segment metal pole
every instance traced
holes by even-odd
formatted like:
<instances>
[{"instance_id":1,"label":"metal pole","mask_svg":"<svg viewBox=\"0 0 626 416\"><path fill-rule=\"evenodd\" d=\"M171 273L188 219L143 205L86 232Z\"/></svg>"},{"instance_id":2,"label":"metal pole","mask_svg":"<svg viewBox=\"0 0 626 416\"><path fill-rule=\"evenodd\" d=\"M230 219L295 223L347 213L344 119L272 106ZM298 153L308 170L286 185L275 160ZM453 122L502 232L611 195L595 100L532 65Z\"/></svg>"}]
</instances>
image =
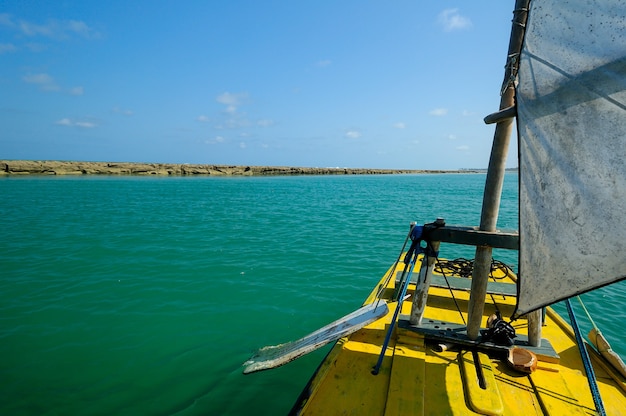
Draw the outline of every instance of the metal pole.
<instances>
[{"instance_id":1,"label":"metal pole","mask_svg":"<svg viewBox=\"0 0 626 416\"><path fill-rule=\"evenodd\" d=\"M382 365L389 342L397 321L397 318L402 308L404 302L404 298L406 294L417 259L419 251L415 250L411 255L410 262L406 264L403 273L404 275L408 268L408 275L403 276L403 285L398 299L396 308L388 330L377 362L371 372L374 376L378 374Z\"/></svg>"}]
</instances>

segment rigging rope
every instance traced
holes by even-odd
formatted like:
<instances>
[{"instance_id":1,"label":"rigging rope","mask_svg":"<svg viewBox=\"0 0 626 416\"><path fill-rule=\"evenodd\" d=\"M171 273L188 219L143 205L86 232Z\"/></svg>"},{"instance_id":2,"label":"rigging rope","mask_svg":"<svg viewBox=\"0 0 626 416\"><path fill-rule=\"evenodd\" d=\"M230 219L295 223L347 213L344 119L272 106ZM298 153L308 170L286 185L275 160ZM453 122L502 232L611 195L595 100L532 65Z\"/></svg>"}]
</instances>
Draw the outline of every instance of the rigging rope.
<instances>
[{"instance_id":1,"label":"rigging rope","mask_svg":"<svg viewBox=\"0 0 626 416\"><path fill-rule=\"evenodd\" d=\"M409 231L405 239L404 243L396 260L390 270L383 284L379 288L376 294L377 303L379 303L381 299L382 294L387 287L390 280L396 271L397 266L399 262L403 255L405 248L414 228L417 224L415 222L411 222Z\"/></svg>"},{"instance_id":2,"label":"rigging rope","mask_svg":"<svg viewBox=\"0 0 626 416\"><path fill-rule=\"evenodd\" d=\"M380 370L385 354L387 348L399 313L402 308L403 301L406 294L417 259L422 250L419 244L419 240L414 240L412 245L405 257L404 261L405 265L402 274L402 286L394 314L382 346L380 355L377 362L372 370L372 375L377 375Z\"/></svg>"},{"instance_id":3,"label":"rigging rope","mask_svg":"<svg viewBox=\"0 0 626 416\"><path fill-rule=\"evenodd\" d=\"M604 336L601 330L598 328L584 304L580 296L577 297L593 328L587 336L595 348L611 365L615 369L625 377L626 377L626 365L622 359L622 357L614 351L608 341Z\"/></svg>"},{"instance_id":4,"label":"rigging rope","mask_svg":"<svg viewBox=\"0 0 626 416\"><path fill-rule=\"evenodd\" d=\"M464 323L466 323L446 275L446 270L450 276L457 276L465 278L470 278L472 275L474 263L474 259L470 260L465 258L459 258L452 260L439 260L437 257L437 262L435 266L435 271L443 275L458 311ZM510 266L499 260L492 259L490 273L490 277L495 281L514 276L514 273ZM492 293L491 296L492 301L497 313L501 313ZM500 272L502 276L497 277L495 272ZM505 298L505 294L501 295Z\"/></svg>"},{"instance_id":5,"label":"rigging rope","mask_svg":"<svg viewBox=\"0 0 626 416\"><path fill-rule=\"evenodd\" d=\"M442 260L441 262L437 256L436 257L435 271L441 273L445 280L453 300L462 320L464 325L467 325L466 321L458 304L450 284L444 271L444 266L442 266ZM466 264L471 261L464 259L457 259L453 261L444 260L443 263L450 263L450 265L457 261L463 265L461 269L465 270ZM437 270L437 266L439 266L439 270ZM471 270L470 273L471 276Z\"/></svg>"},{"instance_id":6,"label":"rigging rope","mask_svg":"<svg viewBox=\"0 0 626 416\"><path fill-rule=\"evenodd\" d=\"M587 309L584 304L580 296L577 296L577 300L578 299L580 303L590 322L595 330L599 332L600 331L596 325Z\"/></svg>"}]
</instances>

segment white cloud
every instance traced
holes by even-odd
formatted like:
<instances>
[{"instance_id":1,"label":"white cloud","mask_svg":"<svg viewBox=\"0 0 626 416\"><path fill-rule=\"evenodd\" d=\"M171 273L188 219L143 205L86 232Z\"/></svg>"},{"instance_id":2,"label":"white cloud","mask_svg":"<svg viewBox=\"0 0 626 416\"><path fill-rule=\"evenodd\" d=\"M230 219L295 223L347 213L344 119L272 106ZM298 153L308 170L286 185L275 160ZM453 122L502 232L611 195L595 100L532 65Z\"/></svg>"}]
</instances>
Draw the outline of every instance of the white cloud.
<instances>
[{"instance_id":1,"label":"white cloud","mask_svg":"<svg viewBox=\"0 0 626 416\"><path fill-rule=\"evenodd\" d=\"M275 124L274 120L268 119L262 119L257 121L257 125L261 127L270 127L274 125Z\"/></svg>"},{"instance_id":2,"label":"white cloud","mask_svg":"<svg viewBox=\"0 0 626 416\"><path fill-rule=\"evenodd\" d=\"M466 145L462 145L457 147L456 146L456 150L461 151L469 151L470 147Z\"/></svg>"},{"instance_id":3,"label":"white cloud","mask_svg":"<svg viewBox=\"0 0 626 416\"><path fill-rule=\"evenodd\" d=\"M196 121L202 122L206 122L210 121L208 117L205 115L201 115L196 118Z\"/></svg>"},{"instance_id":4,"label":"white cloud","mask_svg":"<svg viewBox=\"0 0 626 416\"><path fill-rule=\"evenodd\" d=\"M444 116L448 113L448 109L444 108L435 108L429 112L430 115L437 116Z\"/></svg>"},{"instance_id":5,"label":"white cloud","mask_svg":"<svg viewBox=\"0 0 626 416\"><path fill-rule=\"evenodd\" d=\"M360 136L361 138L361 133L359 131L355 130L348 130L350 131L346 131L345 136L346 138L353 139L358 139Z\"/></svg>"},{"instance_id":6,"label":"white cloud","mask_svg":"<svg viewBox=\"0 0 626 416\"><path fill-rule=\"evenodd\" d=\"M250 120L247 118L245 113L234 112L228 113L228 117L223 120L217 124L214 125L214 128L219 129L234 129L246 127L250 126Z\"/></svg>"},{"instance_id":7,"label":"white cloud","mask_svg":"<svg viewBox=\"0 0 626 416\"><path fill-rule=\"evenodd\" d=\"M459 9L455 8L453 9L446 9L441 12L438 17L438 23L443 26L443 29L447 32L456 30L460 30L468 28L472 26L471 20L467 17L463 16L459 13Z\"/></svg>"},{"instance_id":8,"label":"white cloud","mask_svg":"<svg viewBox=\"0 0 626 416\"><path fill-rule=\"evenodd\" d=\"M10 14L4 13L0 13L0 25L11 28L14 28L16 25L12 18Z\"/></svg>"},{"instance_id":9,"label":"white cloud","mask_svg":"<svg viewBox=\"0 0 626 416\"><path fill-rule=\"evenodd\" d=\"M32 52L37 53L44 51L49 48L45 45L40 43L33 42L25 43L25 47Z\"/></svg>"},{"instance_id":10,"label":"white cloud","mask_svg":"<svg viewBox=\"0 0 626 416\"><path fill-rule=\"evenodd\" d=\"M248 93L235 93L225 92L216 97L216 101L227 106L231 106L235 107L241 105L246 101L248 97Z\"/></svg>"},{"instance_id":11,"label":"white cloud","mask_svg":"<svg viewBox=\"0 0 626 416\"><path fill-rule=\"evenodd\" d=\"M331 65L332 61L327 59L325 60L321 60L316 63L316 66L321 67L326 67Z\"/></svg>"},{"instance_id":12,"label":"white cloud","mask_svg":"<svg viewBox=\"0 0 626 416\"><path fill-rule=\"evenodd\" d=\"M74 122L75 127L76 126L86 128L91 128L96 127L96 124L91 122L81 121L78 121Z\"/></svg>"},{"instance_id":13,"label":"white cloud","mask_svg":"<svg viewBox=\"0 0 626 416\"><path fill-rule=\"evenodd\" d=\"M221 136L217 136L212 139L208 139L204 142L207 144L213 145L223 143L227 140L223 137Z\"/></svg>"},{"instance_id":14,"label":"white cloud","mask_svg":"<svg viewBox=\"0 0 626 416\"><path fill-rule=\"evenodd\" d=\"M0 43L0 54L13 52L17 50L17 48L11 43Z\"/></svg>"},{"instance_id":15,"label":"white cloud","mask_svg":"<svg viewBox=\"0 0 626 416\"><path fill-rule=\"evenodd\" d=\"M28 22L21 20L18 25L20 31L25 35L34 37L39 35L48 37L52 37L54 33L59 31L58 25L50 20L47 25L40 25Z\"/></svg>"},{"instance_id":16,"label":"white cloud","mask_svg":"<svg viewBox=\"0 0 626 416\"><path fill-rule=\"evenodd\" d=\"M453 134L449 134L451 135L448 135L448 139L451 140L456 140L457 138L457 136Z\"/></svg>"},{"instance_id":17,"label":"white cloud","mask_svg":"<svg viewBox=\"0 0 626 416\"><path fill-rule=\"evenodd\" d=\"M96 36L100 35L96 32L85 23L81 21L70 20L64 23L66 29L71 32L86 38L90 38Z\"/></svg>"},{"instance_id":18,"label":"white cloud","mask_svg":"<svg viewBox=\"0 0 626 416\"><path fill-rule=\"evenodd\" d=\"M26 75L22 78L24 82L37 85L44 91L59 91L61 87L59 87L51 76L45 73L41 73L37 74L30 74Z\"/></svg>"},{"instance_id":19,"label":"white cloud","mask_svg":"<svg viewBox=\"0 0 626 416\"><path fill-rule=\"evenodd\" d=\"M70 91L69 91L71 95L80 96L82 96L84 93L84 89L82 86L78 86L78 87L71 88Z\"/></svg>"},{"instance_id":20,"label":"white cloud","mask_svg":"<svg viewBox=\"0 0 626 416\"><path fill-rule=\"evenodd\" d=\"M233 129L247 127L260 123L249 119L246 112L239 109L240 106L247 104L249 100L249 96L247 92L236 93L224 92L216 97L217 102L226 106L221 115L214 126L217 129ZM273 122L268 120L262 120L260 125L266 126Z\"/></svg>"},{"instance_id":21,"label":"white cloud","mask_svg":"<svg viewBox=\"0 0 626 416\"><path fill-rule=\"evenodd\" d=\"M62 88L57 84L53 77L46 73L36 73L34 74L28 74L22 77L22 80L27 83L37 85L43 91L52 92L61 92ZM77 86L66 90L64 88L62 92L68 93L75 96L80 96L84 94L84 88L81 86Z\"/></svg>"},{"instance_id":22,"label":"white cloud","mask_svg":"<svg viewBox=\"0 0 626 416\"><path fill-rule=\"evenodd\" d=\"M243 104L248 100L248 94L244 92L242 93L236 93L224 92L216 97L216 101L226 106L224 112L232 117L232 119L225 122L223 126L230 128L235 127L241 125L241 115L238 114L238 107ZM244 124L247 125L248 124L247 120Z\"/></svg>"},{"instance_id":23,"label":"white cloud","mask_svg":"<svg viewBox=\"0 0 626 416\"><path fill-rule=\"evenodd\" d=\"M43 73L39 73L41 74L30 74L23 77L23 80L28 83L41 84L52 83L53 81L52 77L50 75Z\"/></svg>"},{"instance_id":24,"label":"white cloud","mask_svg":"<svg viewBox=\"0 0 626 416\"><path fill-rule=\"evenodd\" d=\"M406 124L403 122L398 122L394 124L393 127L398 129L402 129L406 128Z\"/></svg>"},{"instance_id":25,"label":"white cloud","mask_svg":"<svg viewBox=\"0 0 626 416\"><path fill-rule=\"evenodd\" d=\"M461 114L462 114L463 117L472 116L476 113L473 112L468 110L463 110Z\"/></svg>"},{"instance_id":26,"label":"white cloud","mask_svg":"<svg viewBox=\"0 0 626 416\"><path fill-rule=\"evenodd\" d=\"M57 121L55 124L60 125L68 126L72 126L73 124L71 120L67 118L63 118L63 119Z\"/></svg>"},{"instance_id":27,"label":"white cloud","mask_svg":"<svg viewBox=\"0 0 626 416\"><path fill-rule=\"evenodd\" d=\"M64 118L55 122L55 124L70 127L92 128L96 127L97 125L96 123L88 121L75 121L68 118Z\"/></svg>"},{"instance_id":28,"label":"white cloud","mask_svg":"<svg viewBox=\"0 0 626 416\"><path fill-rule=\"evenodd\" d=\"M77 36L89 39L101 37L99 33L84 22L75 20L62 20L50 19L45 23L41 24L35 23L20 19L16 19L10 14L4 13L0 15L0 25L4 26L19 32L23 35L30 37L36 37L40 36L60 40L68 39L73 36Z\"/></svg>"},{"instance_id":29,"label":"white cloud","mask_svg":"<svg viewBox=\"0 0 626 416\"><path fill-rule=\"evenodd\" d=\"M247 144L245 142L241 142L240 141L239 146L241 149L245 149L247 148Z\"/></svg>"},{"instance_id":30,"label":"white cloud","mask_svg":"<svg viewBox=\"0 0 626 416\"><path fill-rule=\"evenodd\" d=\"M116 114L121 114L126 116L130 116L134 115L134 112L132 110L126 109L122 109L116 106L112 108L112 112Z\"/></svg>"}]
</instances>

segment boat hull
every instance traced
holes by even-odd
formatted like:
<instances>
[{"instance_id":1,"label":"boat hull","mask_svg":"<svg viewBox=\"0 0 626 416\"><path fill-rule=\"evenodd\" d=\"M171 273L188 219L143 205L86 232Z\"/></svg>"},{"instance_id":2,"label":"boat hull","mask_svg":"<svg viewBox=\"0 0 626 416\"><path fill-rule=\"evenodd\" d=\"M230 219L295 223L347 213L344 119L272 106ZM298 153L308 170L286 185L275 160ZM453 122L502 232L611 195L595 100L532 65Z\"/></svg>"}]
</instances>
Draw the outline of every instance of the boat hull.
<instances>
[{"instance_id":1,"label":"boat hull","mask_svg":"<svg viewBox=\"0 0 626 416\"><path fill-rule=\"evenodd\" d=\"M519 371L507 364L507 354L460 344L447 344L429 335L396 323L378 375L372 374L394 314L390 313L349 336L341 339L335 344L299 397L291 413L306 415L352 414L367 415L445 415L485 414L489 415L594 414L595 408L574 336L568 324L551 309L547 309L542 343L555 353L538 354L537 369L530 374ZM466 311L469 298L466 277L446 277L453 289L430 286L424 320L434 320L460 325L467 321ZM593 349L589 348L607 414L622 414L626 408L626 381ZM511 316L515 306L514 290L508 290L506 294L489 294L483 322L497 310L504 316ZM398 304L389 299L395 291L396 279L390 279L383 293L392 312ZM401 302L400 320L406 319L411 312L412 296ZM521 319L512 324L521 339L527 333L527 320ZM497 284L515 285L514 277L501 274ZM386 283L383 277L364 303L373 302L380 286ZM410 283L407 294L412 295L416 285ZM394 276L399 270L388 271Z\"/></svg>"}]
</instances>

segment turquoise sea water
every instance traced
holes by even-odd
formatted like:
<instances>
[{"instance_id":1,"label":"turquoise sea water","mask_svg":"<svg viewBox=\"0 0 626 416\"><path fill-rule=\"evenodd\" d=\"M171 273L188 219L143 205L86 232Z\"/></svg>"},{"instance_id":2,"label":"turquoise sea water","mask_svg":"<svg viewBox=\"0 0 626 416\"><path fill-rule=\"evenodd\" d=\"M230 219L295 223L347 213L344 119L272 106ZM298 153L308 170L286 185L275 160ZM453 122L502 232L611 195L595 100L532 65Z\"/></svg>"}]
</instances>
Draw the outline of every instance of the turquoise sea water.
<instances>
[{"instance_id":1,"label":"turquoise sea water","mask_svg":"<svg viewBox=\"0 0 626 416\"><path fill-rule=\"evenodd\" d=\"M85 177L14 177L0 179L0 389L0 414L13 415L173 415L279 415L288 411L329 347L275 370L243 376L240 365L259 347L294 340L356 309L398 255L412 219L422 224L443 216L449 224L476 225L479 221L485 175L479 174L436 175L191 178ZM619 353L626 355L620 321L625 318L626 285L620 283L583 296L594 318ZM499 228L517 229L517 176L506 176ZM442 257L473 257L473 250L442 244ZM496 257L515 265L515 252L497 251ZM585 331L590 328L579 309L579 317Z\"/></svg>"}]
</instances>

